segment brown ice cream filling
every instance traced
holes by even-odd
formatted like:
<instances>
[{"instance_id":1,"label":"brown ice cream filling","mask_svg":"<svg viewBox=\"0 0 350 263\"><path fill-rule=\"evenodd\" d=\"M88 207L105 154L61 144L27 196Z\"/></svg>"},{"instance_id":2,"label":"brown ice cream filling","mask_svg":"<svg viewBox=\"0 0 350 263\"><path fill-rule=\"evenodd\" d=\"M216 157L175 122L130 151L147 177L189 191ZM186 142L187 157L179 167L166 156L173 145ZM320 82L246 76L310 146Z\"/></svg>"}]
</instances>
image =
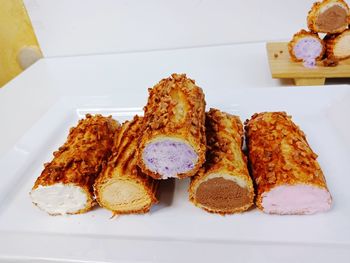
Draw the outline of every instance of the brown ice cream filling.
<instances>
[{"instance_id":1,"label":"brown ice cream filling","mask_svg":"<svg viewBox=\"0 0 350 263\"><path fill-rule=\"evenodd\" d=\"M345 9L339 6L336 5L329 8L324 12L323 12L317 17L316 24L319 30L321 31L332 32L347 25L347 13Z\"/></svg>"},{"instance_id":2,"label":"brown ice cream filling","mask_svg":"<svg viewBox=\"0 0 350 263\"><path fill-rule=\"evenodd\" d=\"M201 183L198 187L196 191L196 201L205 207L212 209L224 211L229 211L233 209L243 207L249 203L249 193L247 189L243 188L233 181L225 179L221 177L216 177L218 178L213 178Z\"/></svg>"}]
</instances>

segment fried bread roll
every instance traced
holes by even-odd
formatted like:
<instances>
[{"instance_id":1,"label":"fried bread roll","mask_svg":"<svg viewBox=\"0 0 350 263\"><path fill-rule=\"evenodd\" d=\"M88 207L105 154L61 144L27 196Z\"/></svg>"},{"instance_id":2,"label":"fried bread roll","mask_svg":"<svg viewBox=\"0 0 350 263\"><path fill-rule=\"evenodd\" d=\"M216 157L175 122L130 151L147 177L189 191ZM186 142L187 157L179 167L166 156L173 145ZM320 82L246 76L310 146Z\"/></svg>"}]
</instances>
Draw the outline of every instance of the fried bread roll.
<instances>
[{"instance_id":1,"label":"fried bread roll","mask_svg":"<svg viewBox=\"0 0 350 263\"><path fill-rule=\"evenodd\" d=\"M350 11L348 6L345 1L341 0L326 0L314 3L308 15L307 19L308 27L311 31L315 32L324 33L340 33L346 29L347 29L350 22Z\"/></svg>"},{"instance_id":2,"label":"fried bread roll","mask_svg":"<svg viewBox=\"0 0 350 263\"><path fill-rule=\"evenodd\" d=\"M190 200L197 206L213 213L225 214L241 212L246 210L253 205L254 193L253 184L248 172L246 157L242 151L243 133L243 127L239 117L228 114L215 109L211 109L206 115L206 124L207 146L206 161L196 176L192 177L189 192Z\"/></svg>"},{"instance_id":3,"label":"fried bread roll","mask_svg":"<svg viewBox=\"0 0 350 263\"><path fill-rule=\"evenodd\" d=\"M323 41L319 38L318 34L312 32L304 31L306 30L301 30L293 36L292 40L289 42L288 47L290 55L292 60L298 62L305 62L302 64L306 67L311 68L316 66L316 60L321 60L324 54L325 50L325 46Z\"/></svg>"},{"instance_id":4,"label":"fried bread roll","mask_svg":"<svg viewBox=\"0 0 350 263\"><path fill-rule=\"evenodd\" d=\"M143 124L143 118L136 116L131 122L129 121L123 124L120 133L117 135L110 159L109 158L108 164L97 179L94 186L97 201L100 205L116 214L144 213L149 211L151 205L157 202L156 195L157 181L142 173L137 166L136 151L139 136L142 132Z\"/></svg>"},{"instance_id":5,"label":"fried bread roll","mask_svg":"<svg viewBox=\"0 0 350 263\"><path fill-rule=\"evenodd\" d=\"M276 214L311 214L328 210L331 206L332 198L327 188L325 179L321 169L316 159L317 155L312 151L306 140L304 133L292 122L291 118L284 112L263 112L265 113L254 114L250 120L246 122L246 132L247 144L249 152L248 156L253 178L257 188L257 192L256 205L262 210L267 213Z\"/></svg>"},{"instance_id":6,"label":"fried bread roll","mask_svg":"<svg viewBox=\"0 0 350 263\"><path fill-rule=\"evenodd\" d=\"M204 95L202 89L195 85L194 81L189 79L184 75L172 74L172 76L162 80L155 86L149 90L149 97L147 105L145 107L145 121L146 125L141 137L138 152L138 165L144 173L156 179L165 179L171 177L182 178L194 175L202 165L205 160L205 149L206 145L204 121L205 121L205 104Z\"/></svg>"},{"instance_id":7,"label":"fried bread roll","mask_svg":"<svg viewBox=\"0 0 350 263\"><path fill-rule=\"evenodd\" d=\"M119 124L110 117L105 117L98 115L94 116L87 114L85 119L80 120L77 126L70 130L67 140L64 145L55 152L53 160L49 163L45 164L45 168L37 179L30 194L33 203L51 215L70 214L76 214L85 212L91 209L94 204L93 191L93 184L102 167L103 163L106 162L112 148L114 134L119 130Z\"/></svg>"},{"instance_id":8,"label":"fried bread roll","mask_svg":"<svg viewBox=\"0 0 350 263\"><path fill-rule=\"evenodd\" d=\"M331 34L326 36L324 40L326 44L326 52L327 56L336 60L343 60L349 58L350 58L350 29L348 29L343 32L339 34Z\"/></svg>"}]
</instances>

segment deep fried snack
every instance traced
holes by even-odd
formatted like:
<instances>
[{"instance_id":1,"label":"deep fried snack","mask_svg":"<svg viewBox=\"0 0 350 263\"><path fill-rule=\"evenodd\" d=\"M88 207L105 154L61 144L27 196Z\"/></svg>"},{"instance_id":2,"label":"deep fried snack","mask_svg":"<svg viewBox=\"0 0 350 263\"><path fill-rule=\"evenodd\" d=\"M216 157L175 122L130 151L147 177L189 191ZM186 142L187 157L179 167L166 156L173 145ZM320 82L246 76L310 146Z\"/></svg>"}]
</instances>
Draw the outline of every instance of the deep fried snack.
<instances>
[{"instance_id":1,"label":"deep fried snack","mask_svg":"<svg viewBox=\"0 0 350 263\"><path fill-rule=\"evenodd\" d=\"M257 189L256 205L262 210L267 213L274 214L310 214L323 211L330 209L332 200L331 196L327 188L325 179L322 171L316 159L317 155L312 151L303 132L292 122L291 117L284 112L262 112L264 113L254 114L251 119L246 121L246 136L249 153L248 155L252 173Z\"/></svg>"},{"instance_id":2,"label":"deep fried snack","mask_svg":"<svg viewBox=\"0 0 350 263\"><path fill-rule=\"evenodd\" d=\"M80 120L76 127L71 128L66 142L53 154L54 158L50 163L46 163L43 171L36 181L30 195L34 204L51 215L70 214L84 213L91 209L95 203L93 195L93 184L103 165L107 160L110 154L113 143L114 134L119 131L119 123L114 120L110 117L105 117L98 115L94 116L87 114L85 119Z\"/></svg>"},{"instance_id":3,"label":"deep fried snack","mask_svg":"<svg viewBox=\"0 0 350 263\"><path fill-rule=\"evenodd\" d=\"M329 56L325 58L322 62L325 67L335 67L339 64L339 60L334 58L335 57Z\"/></svg>"},{"instance_id":4,"label":"deep fried snack","mask_svg":"<svg viewBox=\"0 0 350 263\"><path fill-rule=\"evenodd\" d=\"M288 43L288 47L291 59L296 62L303 62L305 67L311 68L316 66L316 60L321 60L324 54L325 50L325 46L323 40L319 38L318 34L312 32L304 31L306 30L301 30L293 36L292 40Z\"/></svg>"},{"instance_id":5,"label":"deep fried snack","mask_svg":"<svg viewBox=\"0 0 350 263\"><path fill-rule=\"evenodd\" d=\"M136 115L132 121L128 121L123 124L120 132L116 137L112 153L107 165L96 180L94 187L97 202L103 207L111 211L115 214L145 213L149 211L150 207L157 202L156 196L156 192L158 181L142 173L137 166L136 151L139 136L142 132L143 124L143 118Z\"/></svg>"},{"instance_id":6,"label":"deep fried snack","mask_svg":"<svg viewBox=\"0 0 350 263\"><path fill-rule=\"evenodd\" d=\"M347 29L350 22L350 11L348 6L345 1L341 0L326 0L314 3L308 15L307 20L308 27L311 31L315 32L324 33L340 33L346 29Z\"/></svg>"},{"instance_id":7,"label":"deep fried snack","mask_svg":"<svg viewBox=\"0 0 350 263\"><path fill-rule=\"evenodd\" d=\"M350 58L350 29L348 29L343 32L339 34L328 34L324 39L326 46L326 52L327 58L332 58L337 61L344 60L348 58Z\"/></svg>"},{"instance_id":8,"label":"deep fried snack","mask_svg":"<svg viewBox=\"0 0 350 263\"><path fill-rule=\"evenodd\" d=\"M199 169L205 160L205 153L206 143L204 121L205 123L205 104L204 95L202 89L195 85L194 81L187 78L185 74L180 75L176 74L172 74L172 76L162 80L155 86L149 90L149 97L148 102L144 109L145 111L145 128L140 139L138 154L138 165L144 173L156 179L165 179L171 177L183 178L193 176Z\"/></svg>"},{"instance_id":9,"label":"deep fried snack","mask_svg":"<svg viewBox=\"0 0 350 263\"><path fill-rule=\"evenodd\" d=\"M222 112L216 109L211 109L206 115L206 126L207 146L206 161L203 167L191 180L189 191L190 200L197 206L213 213L226 214L241 212L246 210L253 205L254 197L254 190L252 180L249 175L247 167L247 159L242 151L243 133L243 127L239 117Z\"/></svg>"}]
</instances>

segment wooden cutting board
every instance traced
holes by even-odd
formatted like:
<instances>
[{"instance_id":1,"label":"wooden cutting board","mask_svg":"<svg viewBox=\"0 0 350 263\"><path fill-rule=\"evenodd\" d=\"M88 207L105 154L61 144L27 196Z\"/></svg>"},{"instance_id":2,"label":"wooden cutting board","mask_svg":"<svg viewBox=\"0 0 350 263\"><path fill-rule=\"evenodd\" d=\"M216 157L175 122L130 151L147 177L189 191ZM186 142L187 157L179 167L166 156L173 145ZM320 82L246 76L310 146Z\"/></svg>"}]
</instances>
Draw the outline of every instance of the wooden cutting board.
<instances>
[{"instance_id":1,"label":"wooden cutting board","mask_svg":"<svg viewBox=\"0 0 350 263\"><path fill-rule=\"evenodd\" d=\"M266 47L267 49L268 57L272 78L285 78L294 79L295 85L300 86L320 85L324 85L326 78L350 78L350 59L340 61L338 65L334 67L325 67L322 62L317 62L317 67L312 69L307 68L302 65L302 62L294 62L290 60L290 56L288 50L288 42L275 42L273 43L267 43Z\"/></svg>"}]
</instances>

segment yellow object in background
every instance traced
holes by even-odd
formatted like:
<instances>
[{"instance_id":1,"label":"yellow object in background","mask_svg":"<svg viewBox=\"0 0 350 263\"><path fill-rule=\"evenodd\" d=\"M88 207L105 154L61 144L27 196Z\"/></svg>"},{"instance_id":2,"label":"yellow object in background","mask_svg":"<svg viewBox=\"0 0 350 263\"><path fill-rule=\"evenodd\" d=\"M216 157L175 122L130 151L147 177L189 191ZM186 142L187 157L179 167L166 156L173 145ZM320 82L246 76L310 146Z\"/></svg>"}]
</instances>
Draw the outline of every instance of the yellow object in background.
<instances>
[{"instance_id":1,"label":"yellow object in background","mask_svg":"<svg viewBox=\"0 0 350 263\"><path fill-rule=\"evenodd\" d=\"M29 18L22 0L0 0L0 88L10 80L16 76L42 56L40 49Z\"/></svg>"}]
</instances>

